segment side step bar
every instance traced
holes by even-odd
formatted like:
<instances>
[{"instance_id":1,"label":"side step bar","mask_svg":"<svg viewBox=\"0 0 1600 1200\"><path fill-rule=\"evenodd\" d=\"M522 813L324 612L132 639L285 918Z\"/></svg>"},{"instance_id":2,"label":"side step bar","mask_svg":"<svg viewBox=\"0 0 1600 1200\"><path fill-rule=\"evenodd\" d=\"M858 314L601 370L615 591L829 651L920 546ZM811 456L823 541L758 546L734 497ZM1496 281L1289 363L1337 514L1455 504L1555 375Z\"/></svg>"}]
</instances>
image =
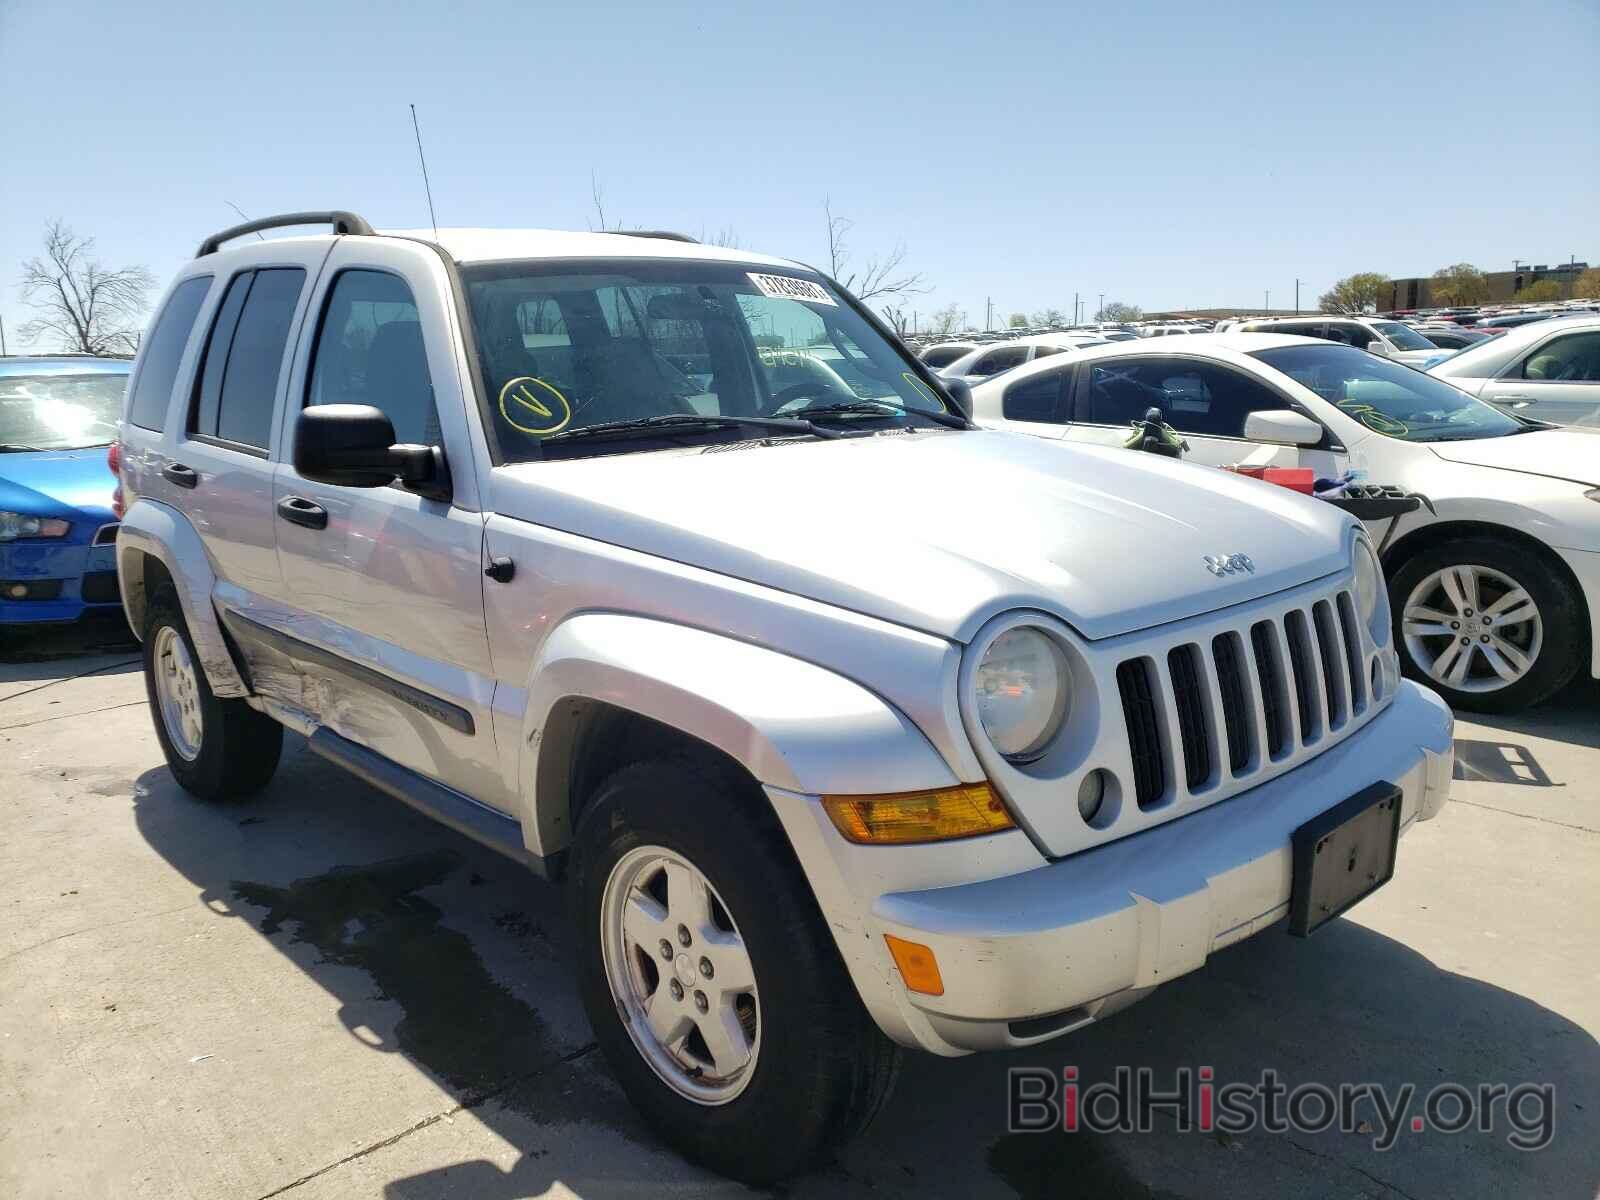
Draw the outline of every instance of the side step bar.
<instances>
[{"instance_id":1,"label":"side step bar","mask_svg":"<svg viewBox=\"0 0 1600 1200\"><path fill-rule=\"evenodd\" d=\"M520 863L544 879L558 878L564 855L546 857L533 854L525 847L520 822L461 793L425 777L321 726L307 739L311 751L448 827Z\"/></svg>"}]
</instances>

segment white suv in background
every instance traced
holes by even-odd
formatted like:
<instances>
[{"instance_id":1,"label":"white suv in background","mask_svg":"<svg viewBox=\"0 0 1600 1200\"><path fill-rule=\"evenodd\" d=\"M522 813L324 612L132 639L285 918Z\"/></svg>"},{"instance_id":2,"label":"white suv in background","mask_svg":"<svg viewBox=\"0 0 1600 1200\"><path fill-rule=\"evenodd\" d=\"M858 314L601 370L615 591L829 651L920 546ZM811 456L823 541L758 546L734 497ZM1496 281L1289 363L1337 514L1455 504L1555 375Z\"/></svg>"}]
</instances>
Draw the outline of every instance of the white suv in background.
<instances>
[{"instance_id":1,"label":"white suv in background","mask_svg":"<svg viewBox=\"0 0 1600 1200\"><path fill-rule=\"evenodd\" d=\"M1186 460L1203 464L1307 467L1330 480L1356 468L1371 482L1422 494L1430 501L1408 515L1374 522L1370 529L1389 579L1398 643L1406 669L1460 707L1505 712L1541 702L1578 674L1600 675L1600 438L1529 421L1473 399L1441 379L1349 347L1297 336L1231 333L1167 342L1141 342L1087 349L1068 361L1032 363L973 389L974 416L982 423L1064 440L1121 445L1133 421L1156 407L1190 444Z\"/></svg>"},{"instance_id":2,"label":"white suv in background","mask_svg":"<svg viewBox=\"0 0 1600 1200\"><path fill-rule=\"evenodd\" d=\"M982 430L858 300L804 265L668 236L451 229L380 235L356 215L334 212L253 221L208 238L172 284L135 365L121 435L120 586L143 649L151 713L169 767L181 786L208 800L258 791L274 772L285 726L326 759L569 888L580 987L593 1031L622 1087L660 1133L692 1157L744 1180L767 1181L806 1164L869 1121L888 1091L901 1045L947 1055L1032 1045L1101 1019L1283 917L1306 934L1390 878L1399 834L1442 809L1453 769L1452 717L1438 696L1400 677L1379 565L1367 536L1347 514L1228 476L1134 454ZM335 234L222 244L263 229L328 221ZM951 503L952 487L976 482L985 503Z\"/></svg>"}]
</instances>

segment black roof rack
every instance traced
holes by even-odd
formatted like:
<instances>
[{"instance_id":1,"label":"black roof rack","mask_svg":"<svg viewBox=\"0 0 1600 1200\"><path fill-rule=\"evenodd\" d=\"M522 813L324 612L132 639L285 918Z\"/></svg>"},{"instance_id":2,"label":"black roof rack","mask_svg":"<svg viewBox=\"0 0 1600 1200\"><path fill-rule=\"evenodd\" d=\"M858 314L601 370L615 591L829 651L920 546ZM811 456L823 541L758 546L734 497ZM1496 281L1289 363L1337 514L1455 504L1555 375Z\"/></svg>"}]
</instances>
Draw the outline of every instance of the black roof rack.
<instances>
[{"instance_id":1,"label":"black roof rack","mask_svg":"<svg viewBox=\"0 0 1600 1200\"><path fill-rule=\"evenodd\" d=\"M372 235L376 232L365 219L349 211L334 210L318 212L303 212L278 215L249 221L223 230L208 237L200 245L195 257L202 257L217 251L223 242L263 230L290 226L320 224L332 225L335 234Z\"/></svg>"},{"instance_id":2,"label":"black roof rack","mask_svg":"<svg viewBox=\"0 0 1600 1200\"><path fill-rule=\"evenodd\" d=\"M675 241L687 243L698 244L698 239L682 233L670 231L656 230L613 230L605 231L629 236Z\"/></svg>"}]
</instances>

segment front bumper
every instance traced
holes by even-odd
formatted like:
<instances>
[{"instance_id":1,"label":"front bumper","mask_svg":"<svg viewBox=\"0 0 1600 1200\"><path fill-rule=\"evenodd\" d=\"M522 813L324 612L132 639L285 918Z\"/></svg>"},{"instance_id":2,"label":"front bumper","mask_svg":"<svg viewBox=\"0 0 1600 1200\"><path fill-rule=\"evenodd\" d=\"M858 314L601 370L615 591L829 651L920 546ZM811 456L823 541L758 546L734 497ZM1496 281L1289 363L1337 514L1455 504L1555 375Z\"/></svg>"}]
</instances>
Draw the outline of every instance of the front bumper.
<instances>
[{"instance_id":1,"label":"front bumper","mask_svg":"<svg viewBox=\"0 0 1600 1200\"><path fill-rule=\"evenodd\" d=\"M90 610L110 611L121 605L115 579L116 561L114 541L97 546L90 541L22 540L0 544L0 581L14 581L31 587L46 584L47 598L12 600L6 595L7 589L0 583L0 625L11 625L74 621Z\"/></svg>"},{"instance_id":2,"label":"front bumper","mask_svg":"<svg viewBox=\"0 0 1600 1200\"><path fill-rule=\"evenodd\" d=\"M890 1037L945 1055L1033 1044L1106 1016L1159 985L1201 966L1210 953L1257 932L1287 914L1291 887L1290 835L1297 826L1375 782L1388 781L1402 788L1402 831L1442 810L1453 769L1453 720L1447 707L1431 692L1405 681L1388 708L1352 737L1283 776L1199 812L1066 859L977 882L885 893L858 902L859 922L841 920L840 907L818 892L864 1001ZM934 951L945 987L940 997L909 993L888 961L884 932L926 945Z\"/></svg>"}]
</instances>

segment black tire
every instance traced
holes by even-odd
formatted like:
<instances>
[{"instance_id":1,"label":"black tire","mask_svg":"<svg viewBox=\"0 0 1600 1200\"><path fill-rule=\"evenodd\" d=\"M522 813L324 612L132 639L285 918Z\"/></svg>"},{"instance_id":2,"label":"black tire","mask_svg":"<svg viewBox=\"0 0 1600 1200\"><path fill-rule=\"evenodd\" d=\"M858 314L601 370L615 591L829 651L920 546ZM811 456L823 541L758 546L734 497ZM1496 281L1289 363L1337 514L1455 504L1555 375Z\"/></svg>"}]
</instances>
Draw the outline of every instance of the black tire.
<instances>
[{"instance_id":1,"label":"black tire","mask_svg":"<svg viewBox=\"0 0 1600 1200\"><path fill-rule=\"evenodd\" d=\"M804 1169L865 1128L887 1098L899 1066L899 1049L876 1028L858 996L766 796L732 771L683 757L643 761L621 769L599 785L577 824L570 862L569 898L576 928L581 992L594 1033L616 1077L631 1101L660 1135L688 1158L727 1176L752 1184L767 1184ZM738 1096L714 1107L688 1099L664 1082L633 1043L609 984L601 945L602 897L613 868L631 849L647 845L664 847L694 863L722 899L748 948L761 1004L761 1043L749 1083Z\"/></svg>"},{"instance_id":2,"label":"black tire","mask_svg":"<svg viewBox=\"0 0 1600 1200\"><path fill-rule=\"evenodd\" d=\"M1515 541L1486 536L1458 538L1426 548L1406 560L1388 578L1396 644L1404 673L1438 692L1454 708L1492 713L1511 713L1542 703L1570 682L1587 659L1588 633L1582 597L1567 577L1543 554ZM1436 679L1413 657L1403 632L1403 608L1412 591L1428 576L1449 566L1481 566L1503 574L1527 591L1538 609L1543 628L1542 642L1532 665L1517 681L1491 691L1462 690Z\"/></svg>"},{"instance_id":3,"label":"black tire","mask_svg":"<svg viewBox=\"0 0 1600 1200\"><path fill-rule=\"evenodd\" d=\"M156 733L171 772L183 789L204 800L216 801L246 797L260 791L272 777L281 754L283 729L277 722L249 707L243 699L220 699L211 692L173 586L163 585L153 594L147 615L142 646L146 687ZM177 751L165 725L155 680L157 635L169 626L185 644L195 669L202 733L198 755L189 760Z\"/></svg>"}]
</instances>

